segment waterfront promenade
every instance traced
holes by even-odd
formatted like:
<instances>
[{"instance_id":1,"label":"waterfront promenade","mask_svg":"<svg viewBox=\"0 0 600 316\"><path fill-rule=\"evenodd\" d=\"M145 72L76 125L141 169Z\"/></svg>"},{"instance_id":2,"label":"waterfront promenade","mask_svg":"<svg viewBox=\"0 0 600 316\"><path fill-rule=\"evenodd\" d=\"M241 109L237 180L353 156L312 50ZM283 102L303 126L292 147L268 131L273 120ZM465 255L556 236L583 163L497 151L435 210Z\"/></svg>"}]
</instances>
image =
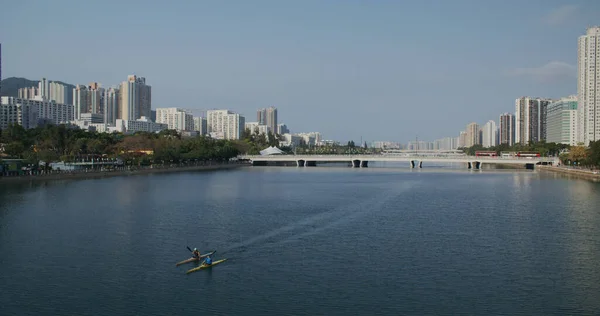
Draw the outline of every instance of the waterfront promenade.
<instances>
[{"instance_id":1,"label":"waterfront promenade","mask_svg":"<svg viewBox=\"0 0 600 316\"><path fill-rule=\"evenodd\" d=\"M577 168L565 166L539 166L540 170L548 171L562 174L574 176L592 180L596 181L600 181L600 170L593 170L581 168Z\"/></svg>"},{"instance_id":2,"label":"waterfront promenade","mask_svg":"<svg viewBox=\"0 0 600 316\"><path fill-rule=\"evenodd\" d=\"M0 176L0 183L38 181L79 179L99 178L121 176L128 176L157 173L191 172L198 171L223 170L248 166L248 163L238 162L205 162L201 164L180 164L162 165L140 166L125 166L113 169L94 169L71 171L64 171L53 170L31 174Z\"/></svg>"}]
</instances>

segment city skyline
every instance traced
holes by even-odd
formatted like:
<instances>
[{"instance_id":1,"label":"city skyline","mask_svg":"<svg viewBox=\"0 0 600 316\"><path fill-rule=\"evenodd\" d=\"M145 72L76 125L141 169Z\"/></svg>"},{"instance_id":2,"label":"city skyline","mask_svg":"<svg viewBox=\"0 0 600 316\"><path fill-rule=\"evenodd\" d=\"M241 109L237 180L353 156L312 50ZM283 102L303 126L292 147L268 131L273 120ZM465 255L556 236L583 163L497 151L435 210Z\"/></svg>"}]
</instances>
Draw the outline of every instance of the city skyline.
<instances>
[{"instance_id":1,"label":"city skyline","mask_svg":"<svg viewBox=\"0 0 600 316\"><path fill-rule=\"evenodd\" d=\"M85 10L90 4L37 4L33 10L25 1L12 4L7 18L0 21L0 36L3 52L3 77L52 78L75 84L85 82L117 83L128 73L136 73L152 81L153 107L182 107L200 109L226 108L250 116L257 109L273 103L286 114L286 123L296 130L319 130L330 139L392 140L405 143L416 136L431 140L454 134L464 128L465 120L483 123L510 109L516 97L524 95L542 96L555 99L576 93L577 38L590 26L596 24L600 5L593 1L581 1L574 5L568 1L505 2L501 5L466 1L451 3L439 2L435 11L420 3L381 3L359 6L353 2L331 2L280 3L264 1L272 5L263 12L256 12L255 6L239 2L232 4L191 4L203 19L195 19L176 4L151 4L145 17L165 15L154 24L140 23L132 4L125 4L113 26L86 20L91 25L84 30L70 29L64 35L57 31L73 23L84 22L79 15L69 15L69 19L48 25L40 18L22 28L12 28L18 17L26 14L33 17L50 14L59 17L75 10ZM80 44L72 46L68 40L61 48L45 45L56 40L96 30L107 32L126 26L126 30L111 37L118 45L107 45L83 36ZM526 43L530 47L543 47L531 53L511 52L510 47ZM211 25L216 32L200 32L197 39L183 41L188 34ZM434 18L447 26L444 30L421 22ZM344 13L335 18L339 25L335 27L328 21L335 12ZM152 34L157 44L144 43L145 34ZM314 26L303 28L305 19L314 19ZM435 53L437 44L444 44L444 54ZM189 95L198 96L190 107ZM486 107L475 101L486 98ZM97 8L99 14L111 8ZM478 17L469 14L473 10L479 12ZM521 23L511 23L510 19L520 19ZM43 58L36 52L43 48ZM418 113L435 113L434 117ZM354 126L365 126L359 132ZM101 45L102 49L89 49Z\"/></svg>"}]
</instances>

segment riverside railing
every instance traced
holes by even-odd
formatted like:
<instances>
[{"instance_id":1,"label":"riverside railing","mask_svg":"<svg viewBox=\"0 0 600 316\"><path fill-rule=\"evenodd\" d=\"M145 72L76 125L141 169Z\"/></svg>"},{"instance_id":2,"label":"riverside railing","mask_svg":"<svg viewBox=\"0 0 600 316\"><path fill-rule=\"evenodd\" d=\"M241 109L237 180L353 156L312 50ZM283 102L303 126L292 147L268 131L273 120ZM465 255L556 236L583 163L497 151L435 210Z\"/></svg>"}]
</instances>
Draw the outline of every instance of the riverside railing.
<instances>
[{"instance_id":1,"label":"riverside railing","mask_svg":"<svg viewBox=\"0 0 600 316\"><path fill-rule=\"evenodd\" d=\"M186 169L207 166L230 165L242 165L249 164L248 162L240 161L195 161L193 162L170 163L147 165L119 165L112 166L102 165L75 170L45 170L41 169L37 170L5 170L0 173L0 178L35 176L70 175L88 174L109 173L127 173L150 170L181 169Z\"/></svg>"}]
</instances>

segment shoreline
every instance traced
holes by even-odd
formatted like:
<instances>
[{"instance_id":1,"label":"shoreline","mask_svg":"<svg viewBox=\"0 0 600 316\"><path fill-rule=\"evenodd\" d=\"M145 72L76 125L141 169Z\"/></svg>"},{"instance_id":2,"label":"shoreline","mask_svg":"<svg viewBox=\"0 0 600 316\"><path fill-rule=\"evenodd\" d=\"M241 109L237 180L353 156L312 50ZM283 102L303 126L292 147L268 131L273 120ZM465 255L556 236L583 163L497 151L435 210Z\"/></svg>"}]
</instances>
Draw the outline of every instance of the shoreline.
<instances>
[{"instance_id":1,"label":"shoreline","mask_svg":"<svg viewBox=\"0 0 600 316\"><path fill-rule=\"evenodd\" d=\"M160 173L168 173L206 171L226 170L249 166L248 164L242 164L236 163L234 164L220 164L184 167L162 168L151 168L135 170L117 171L82 172L78 173L65 173L41 175L28 175L20 176L0 177L0 185L4 183L22 183L61 180L67 180L88 179L129 176L133 176Z\"/></svg>"},{"instance_id":2,"label":"shoreline","mask_svg":"<svg viewBox=\"0 0 600 316\"><path fill-rule=\"evenodd\" d=\"M540 165L535 168L543 171L566 175L589 180L592 180L596 182L600 181L600 172L597 170L595 174L593 171L577 169L563 168L565 167L547 166Z\"/></svg>"}]
</instances>

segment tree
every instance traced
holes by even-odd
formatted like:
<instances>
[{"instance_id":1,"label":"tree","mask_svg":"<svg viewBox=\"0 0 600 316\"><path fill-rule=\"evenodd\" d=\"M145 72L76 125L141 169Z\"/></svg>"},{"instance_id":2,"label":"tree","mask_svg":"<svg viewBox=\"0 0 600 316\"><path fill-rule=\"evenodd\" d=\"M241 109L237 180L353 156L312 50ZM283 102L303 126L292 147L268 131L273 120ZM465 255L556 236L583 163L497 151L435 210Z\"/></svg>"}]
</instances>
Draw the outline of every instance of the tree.
<instances>
[{"instance_id":1,"label":"tree","mask_svg":"<svg viewBox=\"0 0 600 316\"><path fill-rule=\"evenodd\" d=\"M587 156L586 148L583 146L572 146L569 155L569 160L570 160L579 164L585 161L585 160Z\"/></svg>"},{"instance_id":2,"label":"tree","mask_svg":"<svg viewBox=\"0 0 600 316\"><path fill-rule=\"evenodd\" d=\"M21 158L25 148L22 142L14 141L12 141L4 146L4 153L8 156L14 158Z\"/></svg>"},{"instance_id":3,"label":"tree","mask_svg":"<svg viewBox=\"0 0 600 316\"><path fill-rule=\"evenodd\" d=\"M593 141L591 142L590 143L590 147L588 151L588 160L591 166L600 166L600 141Z\"/></svg>"},{"instance_id":4,"label":"tree","mask_svg":"<svg viewBox=\"0 0 600 316\"><path fill-rule=\"evenodd\" d=\"M20 125L14 124L10 124L7 129L3 130L1 135L0 142L7 143L15 141L19 141L23 142L23 141L27 140L27 131Z\"/></svg>"}]
</instances>

